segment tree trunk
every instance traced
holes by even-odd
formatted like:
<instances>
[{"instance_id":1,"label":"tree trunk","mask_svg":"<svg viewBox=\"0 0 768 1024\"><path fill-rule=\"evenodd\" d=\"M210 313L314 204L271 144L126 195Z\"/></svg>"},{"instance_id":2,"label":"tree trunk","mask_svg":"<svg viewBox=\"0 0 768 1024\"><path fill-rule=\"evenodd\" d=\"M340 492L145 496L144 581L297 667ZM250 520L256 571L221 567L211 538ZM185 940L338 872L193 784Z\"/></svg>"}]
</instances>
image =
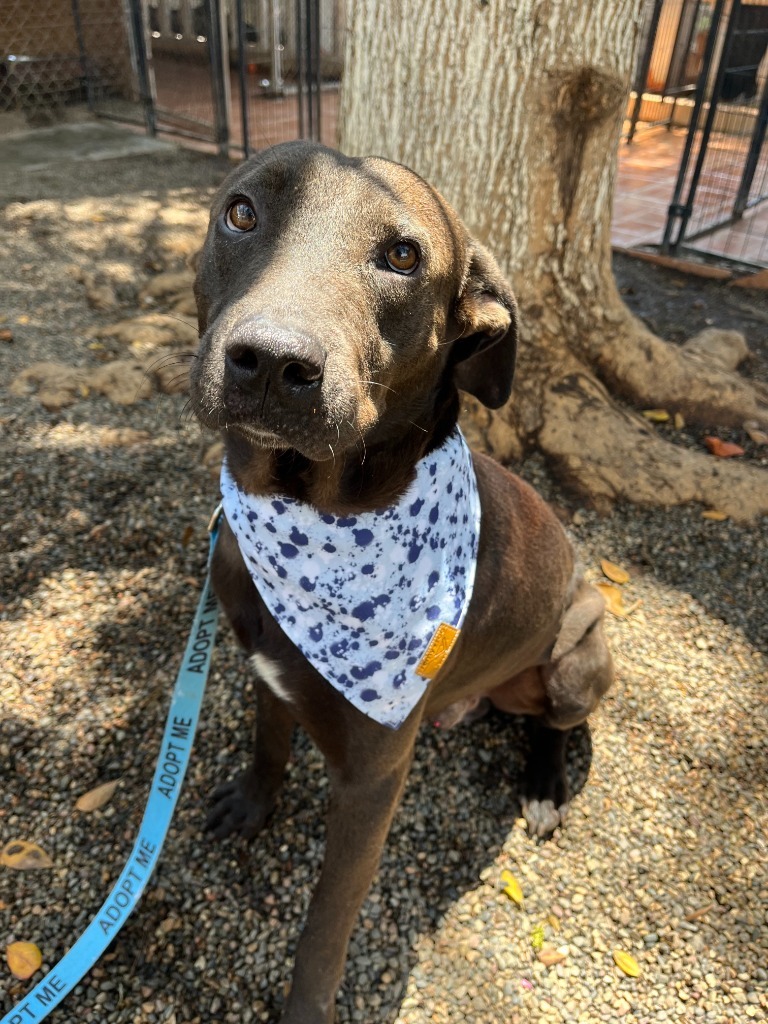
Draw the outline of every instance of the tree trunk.
<instances>
[{"instance_id":1,"label":"tree trunk","mask_svg":"<svg viewBox=\"0 0 768 1024\"><path fill-rule=\"evenodd\" d=\"M472 439L503 459L518 457L531 445L538 445L575 487L601 507L620 497L642 502L671 504L697 500L744 520L768 511L768 481L763 471L671 445L633 408L663 407L693 423L739 425L749 419L768 425L768 397L719 363L655 337L629 313L618 295L611 268L610 226L617 150L639 35L642 0L519 0L515 4L498 0L356 0L348 5L348 42L341 112L341 149L352 154L379 154L406 164L439 188L474 233L493 251L517 292L522 324L517 383L510 403L497 415L470 405L464 421Z\"/></svg>"}]
</instances>

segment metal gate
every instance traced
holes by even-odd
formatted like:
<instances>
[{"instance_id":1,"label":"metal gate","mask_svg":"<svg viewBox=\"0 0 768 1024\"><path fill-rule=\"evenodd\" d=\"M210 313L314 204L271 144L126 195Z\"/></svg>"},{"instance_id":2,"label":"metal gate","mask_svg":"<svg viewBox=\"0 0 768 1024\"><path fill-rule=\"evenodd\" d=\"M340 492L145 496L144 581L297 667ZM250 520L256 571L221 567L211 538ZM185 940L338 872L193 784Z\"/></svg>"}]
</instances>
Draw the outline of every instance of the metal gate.
<instances>
[{"instance_id":1,"label":"metal gate","mask_svg":"<svg viewBox=\"0 0 768 1024\"><path fill-rule=\"evenodd\" d=\"M236 151L248 155L254 150L287 139L303 136L334 143L343 40L343 0L128 0L137 73L145 103L148 130L163 131L215 145L222 152Z\"/></svg>"},{"instance_id":2,"label":"metal gate","mask_svg":"<svg viewBox=\"0 0 768 1024\"><path fill-rule=\"evenodd\" d=\"M7 132L52 125L81 116L82 108L108 116L116 114L129 120L141 118L141 102L136 92L134 68L131 51L131 33L121 4L112 0L61 0L55 3L37 4L22 0L6 0L0 6L0 131Z\"/></svg>"},{"instance_id":3,"label":"metal gate","mask_svg":"<svg viewBox=\"0 0 768 1024\"><path fill-rule=\"evenodd\" d=\"M690 125L662 243L662 251L672 252L741 219L747 210L768 199L768 148L765 144L768 119L768 76L760 83L759 72L768 51L768 6L733 1L728 12L725 0L718 0L714 8L706 55L697 85ZM718 40L720 44L720 58L715 60Z\"/></svg>"}]
</instances>

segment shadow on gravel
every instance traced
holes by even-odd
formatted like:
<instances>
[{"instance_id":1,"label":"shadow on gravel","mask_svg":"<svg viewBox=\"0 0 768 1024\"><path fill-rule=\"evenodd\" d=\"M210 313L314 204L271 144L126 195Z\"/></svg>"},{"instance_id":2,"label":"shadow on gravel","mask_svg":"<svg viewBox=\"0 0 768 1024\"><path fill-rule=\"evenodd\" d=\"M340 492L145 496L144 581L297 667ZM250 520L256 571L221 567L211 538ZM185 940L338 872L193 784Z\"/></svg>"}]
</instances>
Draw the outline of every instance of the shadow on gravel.
<instances>
[{"instance_id":1,"label":"shadow on gravel","mask_svg":"<svg viewBox=\"0 0 768 1024\"><path fill-rule=\"evenodd\" d=\"M425 725L417 742L414 761L404 797L383 852L379 873L352 936L347 964L347 980L338 998L352 1012L355 994L381 992L383 1001L376 1011L377 1024L392 1024L399 1015L407 981L419 958L417 946L430 941L447 913L466 894L482 886L480 874L497 860L521 811L520 796L528 741L524 718L493 713L481 721L444 732ZM321 866L327 791L321 760L306 735L298 733L294 740L294 755L278 808L262 834L250 846L236 840L204 841L217 854L228 857L228 871L219 877L236 903L248 901L264 929L280 896L273 882L278 873L281 892L291 888L292 873L302 879L296 886L298 906L288 940L288 955L292 956ZM586 784L592 758L592 743L587 725L575 730L567 755L569 781L574 798ZM289 979L288 966L279 982L265 987L263 978L254 978L251 997L257 996L277 1020L283 1005L282 985ZM441 949L441 954L463 959L465 950ZM238 764L228 766L223 778L233 774ZM364 979L353 972L367 969Z\"/></svg>"},{"instance_id":2,"label":"shadow on gravel","mask_svg":"<svg viewBox=\"0 0 768 1024\"><path fill-rule=\"evenodd\" d=\"M768 621L764 598L765 574L768 563L768 532L765 524L741 526L732 522L720 523L706 520L688 508L650 509L623 506L614 513L618 536L627 538L627 547L621 556L642 573L650 573L664 585L690 595L711 615L740 630L758 650L768 651Z\"/></svg>"},{"instance_id":3,"label":"shadow on gravel","mask_svg":"<svg viewBox=\"0 0 768 1024\"><path fill-rule=\"evenodd\" d=\"M24 499L5 511L2 549L9 557L15 598L32 598L43 581L67 569L107 576L118 572L139 570L181 554L185 532L189 528L197 539L202 538L218 489L200 464L189 440L181 437L166 444L139 444L101 451L89 446L39 448L18 444L15 456L17 464L9 481L14 493L24 494ZM168 549L168 518L173 519L178 541ZM22 617L25 613L18 601L5 612L8 618ZM174 476L169 478L169 463L176 463ZM204 562L199 559L199 576L201 580Z\"/></svg>"}]
</instances>

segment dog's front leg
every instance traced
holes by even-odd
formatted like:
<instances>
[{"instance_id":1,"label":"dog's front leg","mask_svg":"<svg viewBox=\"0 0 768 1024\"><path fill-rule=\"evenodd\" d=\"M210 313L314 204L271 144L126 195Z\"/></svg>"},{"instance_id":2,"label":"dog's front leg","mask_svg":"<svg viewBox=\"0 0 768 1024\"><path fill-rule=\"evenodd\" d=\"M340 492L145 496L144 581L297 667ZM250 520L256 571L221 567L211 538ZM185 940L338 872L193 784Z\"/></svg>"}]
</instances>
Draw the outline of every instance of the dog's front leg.
<instances>
[{"instance_id":1,"label":"dog's front leg","mask_svg":"<svg viewBox=\"0 0 768 1024\"><path fill-rule=\"evenodd\" d=\"M319 881L310 904L306 923L297 947L292 987L281 1024L331 1024L335 1018L335 997L342 976L349 938L361 905L371 885L394 813L400 800L410 765L419 716L417 712L395 733L391 733L378 748L371 749L357 736L354 748L346 750L343 764L329 763L331 790L325 857ZM365 733L384 728L366 723Z\"/></svg>"},{"instance_id":2,"label":"dog's front leg","mask_svg":"<svg viewBox=\"0 0 768 1024\"><path fill-rule=\"evenodd\" d=\"M277 699L260 678L257 682L257 711L254 756L248 768L215 790L212 797L212 804L206 823L206 829L219 839L235 833L251 840L260 832L274 808L282 782L290 751L291 738L295 722L287 705Z\"/></svg>"}]
</instances>

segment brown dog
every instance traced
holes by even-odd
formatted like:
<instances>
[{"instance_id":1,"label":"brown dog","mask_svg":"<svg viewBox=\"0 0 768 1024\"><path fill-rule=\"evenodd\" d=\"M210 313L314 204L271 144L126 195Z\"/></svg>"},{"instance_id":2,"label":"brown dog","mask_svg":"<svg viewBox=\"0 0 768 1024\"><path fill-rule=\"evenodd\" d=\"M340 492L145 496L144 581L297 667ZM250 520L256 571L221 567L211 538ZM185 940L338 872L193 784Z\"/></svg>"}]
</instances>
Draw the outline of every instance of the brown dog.
<instances>
[{"instance_id":1,"label":"brown dog","mask_svg":"<svg viewBox=\"0 0 768 1024\"><path fill-rule=\"evenodd\" d=\"M516 313L514 298L490 254L473 240L443 197L410 170L382 159L351 159L311 143L289 143L275 148L235 169L216 196L196 282L201 348L193 371L192 400L202 424L223 431L229 472L241 495L265 502L338 525L398 508L423 469L455 436L460 388L494 409L510 396L515 357ZM324 865L297 949L292 987L282 1024L330 1024L350 932L373 875L409 769L421 720L453 722L484 697L505 712L535 716L541 724L534 734L523 802L530 831L543 837L561 823L568 805L563 751L569 730L587 717L612 681L612 666L602 635L603 598L581 578L564 530L532 488L483 455L472 456L482 517L472 595L462 623L430 641L431 671L417 665L424 690L397 729L374 720L345 696L346 675L333 685L299 649L303 635L278 624L268 608L280 609L281 562L272 559L276 592L268 582L257 589L231 525L224 521L213 564L213 587L259 674L256 749L252 767L217 792L208 825L216 835L255 837L274 808L296 723L309 733L326 758L332 790ZM291 522L282 518L271 530L288 559L299 549L286 542ZM391 593L398 586L393 559ZM453 480L440 480L449 495ZM331 629L335 614L324 607Z\"/></svg>"}]
</instances>

